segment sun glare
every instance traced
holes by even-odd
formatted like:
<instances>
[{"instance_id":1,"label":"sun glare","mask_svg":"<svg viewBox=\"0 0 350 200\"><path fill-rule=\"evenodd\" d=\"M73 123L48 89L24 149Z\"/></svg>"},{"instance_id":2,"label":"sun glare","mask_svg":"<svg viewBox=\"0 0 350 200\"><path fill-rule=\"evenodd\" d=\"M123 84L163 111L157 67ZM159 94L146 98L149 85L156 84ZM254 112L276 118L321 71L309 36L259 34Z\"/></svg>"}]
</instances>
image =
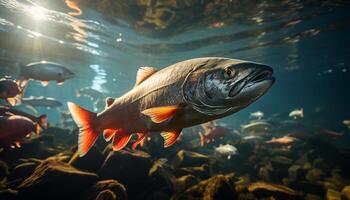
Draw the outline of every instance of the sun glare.
<instances>
[{"instance_id":1,"label":"sun glare","mask_svg":"<svg viewBox=\"0 0 350 200\"><path fill-rule=\"evenodd\" d=\"M33 19L37 20L41 20L46 17L46 13L45 9L37 6L32 6L28 8L28 12L33 18Z\"/></svg>"}]
</instances>

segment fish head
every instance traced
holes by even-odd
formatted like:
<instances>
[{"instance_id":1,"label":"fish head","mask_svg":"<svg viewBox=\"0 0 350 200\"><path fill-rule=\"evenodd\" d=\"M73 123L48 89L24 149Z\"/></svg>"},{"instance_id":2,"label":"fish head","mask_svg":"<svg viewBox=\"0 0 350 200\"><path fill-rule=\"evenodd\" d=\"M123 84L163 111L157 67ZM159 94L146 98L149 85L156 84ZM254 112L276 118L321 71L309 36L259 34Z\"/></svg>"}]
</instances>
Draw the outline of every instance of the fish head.
<instances>
[{"instance_id":1,"label":"fish head","mask_svg":"<svg viewBox=\"0 0 350 200\"><path fill-rule=\"evenodd\" d=\"M58 81L62 81L76 77L75 76L75 74L73 72L66 68L60 68L58 69L57 69L56 73L57 79Z\"/></svg>"},{"instance_id":2,"label":"fish head","mask_svg":"<svg viewBox=\"0 0 350 200\"><path fill-rule=\"evenodd\" d=\"M19 87L15 81L10 79L1 79L0 82L0 87L1 95L0 93L1 98L12 97L16 96L17 94L21 93L21 91Z\"/></svg>"},{"instance_id":3,"label":"fish head","mask_svg":"<svg viewBox=\"0 0 350 200\"><path fill-rule=\"evenodd\" d=\"M273 84L275 79L272 75L274 70L269 66L252 62L232 59L216 59L216 62L212 62L209 66L204 66L196 72L195 71L184 85L184 94L185 100L200 112L210 115L218 115L235 112L247 106L266 93Z\"/></svg>"}]
</instances>

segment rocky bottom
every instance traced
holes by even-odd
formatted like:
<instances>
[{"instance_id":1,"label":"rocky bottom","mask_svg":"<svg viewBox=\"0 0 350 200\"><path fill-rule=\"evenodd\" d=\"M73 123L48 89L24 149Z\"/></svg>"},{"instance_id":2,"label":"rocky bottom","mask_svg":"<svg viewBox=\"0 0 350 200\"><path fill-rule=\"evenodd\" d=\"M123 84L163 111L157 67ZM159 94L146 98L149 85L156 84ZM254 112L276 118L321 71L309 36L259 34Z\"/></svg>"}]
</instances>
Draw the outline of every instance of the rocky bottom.
<instances>
[{"instance_id":1,"label":"rocky bottom","mask_svg":"<svg viewBox=\"0 0 350 200\"><path fill-rule=\"evenodd\" d=\"M237 199L247 200L254 199L306 199L310 200L327 199L350 199L350 152L338 148L330 142L316 138L311 138L306 142L287 148L274 148L235 139L226 139L225 142L233 145L239 150L239 154L229 159L225 156L215 155L209 151L210 147L218 144L209 144L207 148L180 141L170 148L163 149L161 139L157 137L148 142L139 150L132 150L128 148L115 152L101 140L83 157L79 157L76 152L76 131L71 132L67 130L51 127L46 130L41 136L24 142L21 148L10 149L4 148L0 153L0 199L16 200L21 199L67 199L106 200L145 199L149 200L176 199L228 199L232 200Z\"/></svg>"}]
</instances>

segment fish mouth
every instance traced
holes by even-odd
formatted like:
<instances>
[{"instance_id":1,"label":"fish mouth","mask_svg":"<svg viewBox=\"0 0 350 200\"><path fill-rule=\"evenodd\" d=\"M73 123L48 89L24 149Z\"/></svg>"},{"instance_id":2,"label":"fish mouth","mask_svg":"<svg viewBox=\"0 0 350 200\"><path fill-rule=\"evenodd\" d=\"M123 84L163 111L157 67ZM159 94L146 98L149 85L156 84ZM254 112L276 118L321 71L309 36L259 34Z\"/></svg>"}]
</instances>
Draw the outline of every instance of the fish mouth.
<instances>
[{"instance_id":1,"label":"fish mouth","mask_svg":"<svg viewBox=\"0 0 350 200\"><path fill-rule=\"evenodd\" d=\"M262 69L259 69L255 70L244 78L239 81L233 86L229 92L229 97L234 97L240 94L242 91L247 90L252 87L266 84L272 86L272 85L275 81L275 77L273 77L273 70L271 67L267 66L263 66Z\"/></svg>"}]
</instances>

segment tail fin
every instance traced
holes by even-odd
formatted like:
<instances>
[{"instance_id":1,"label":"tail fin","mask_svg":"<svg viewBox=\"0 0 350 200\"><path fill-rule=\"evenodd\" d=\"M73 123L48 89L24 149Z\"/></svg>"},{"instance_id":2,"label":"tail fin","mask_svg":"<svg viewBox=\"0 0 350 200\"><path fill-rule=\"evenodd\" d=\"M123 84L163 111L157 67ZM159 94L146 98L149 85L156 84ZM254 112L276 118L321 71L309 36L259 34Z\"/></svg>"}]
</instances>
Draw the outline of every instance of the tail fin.
<instances>
[{"instance_id":1,"label":"tail fin","mask_svg":"<svg viewBox=\"0 0 350 200\"><path fill-rule=\"evenodd\" d=\"M93 126L93 121L96 117L96 113L91 112L82 108L74 103L68 102L68 107L71 113L74 120L78 126L79 128L79 138L78 151L80 156L84 156L94 144L99 134L100 133L96 132Z\"/></svg>"},{"instance_id":2,"label":"tail fin","mask_svg":"<svg viewBox=\"0 0 350 200\"><path fill-rule=\"evenodd\" d=\"M47 127L47 116L48 115L44 114L40 116L39 116L37 120L38 124L41 128L46 129Z\"/></svg>"},{"instance_id":3,"label":"tail fin","mask_svg":"<svg viewBox=\"0 0 350 200\"><path fill-rule=\"evenodd\" d=\"M200 132L198 132L200 138L200 142L201 146L204 146L205 142L205 136Z\"/></svg>"},{"instance_id":4,"label":"tail fin","mask_svg":"<svg viewBox=\"0 0 350 200\"><path fill-rule=\"evenodd\" d=\"M302 107L301 109L301 116L303 119L304 115L304 111Z\"/></svg>"},{"instance_id":5,"label":"tail fin","mask_svg":"<svg viewBox=\"0 0 350 200\"><path fill-rule=\"evenodd\" d=\"M36 136L39 136L43 130L39 124L36 124L35 128L35 132L34 130Z\"/></svg>"}]
</instances>

